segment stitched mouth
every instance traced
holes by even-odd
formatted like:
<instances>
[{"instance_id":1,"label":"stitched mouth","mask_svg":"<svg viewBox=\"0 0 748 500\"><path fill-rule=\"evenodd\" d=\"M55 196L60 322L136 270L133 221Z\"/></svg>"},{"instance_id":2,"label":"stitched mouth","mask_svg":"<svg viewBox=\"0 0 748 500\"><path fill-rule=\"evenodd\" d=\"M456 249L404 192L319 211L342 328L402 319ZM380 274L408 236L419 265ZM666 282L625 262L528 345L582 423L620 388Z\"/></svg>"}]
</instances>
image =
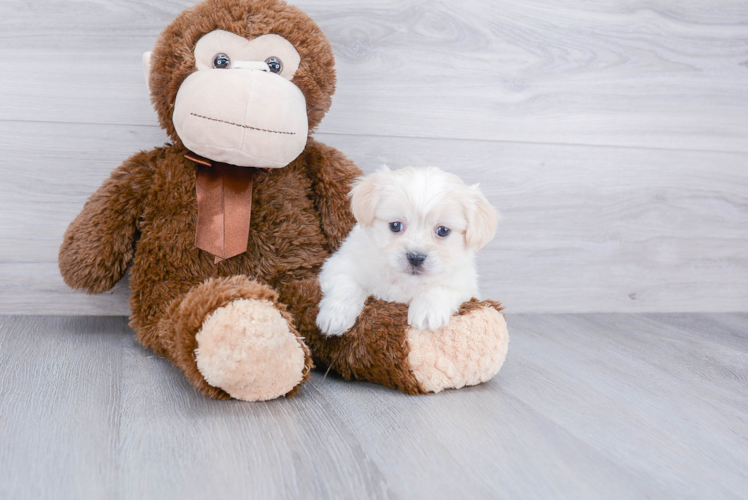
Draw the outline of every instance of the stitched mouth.
<instances>
[{"instance_id":1,"label":"stitched mouth","mask_svg":"<svg viewBox=\"0 0 748 500\"><path fill-rule=\"evenodd\" d=\"M271 133L287 135L296 135L296 133L294 132L278 131L266 129L230 122L225 120L217 119L205 116L194 113L190 113L190 115L211 121L218 122L242 128Z\"/></svg>"}]
</instances>

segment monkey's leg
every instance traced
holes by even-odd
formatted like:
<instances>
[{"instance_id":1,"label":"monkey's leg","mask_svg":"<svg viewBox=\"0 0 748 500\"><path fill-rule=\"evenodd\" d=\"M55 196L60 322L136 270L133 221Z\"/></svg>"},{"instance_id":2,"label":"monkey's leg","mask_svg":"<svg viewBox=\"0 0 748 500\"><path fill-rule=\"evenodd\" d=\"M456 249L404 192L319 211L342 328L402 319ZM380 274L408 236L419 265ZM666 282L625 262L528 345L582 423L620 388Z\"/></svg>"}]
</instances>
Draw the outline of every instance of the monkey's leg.
<instances>
[{"instance_id":1,"label":"monkey's leg","mask_svg":"<svg viewBox=\"0 0 748 500\"><path fill-rule=\"evenodd\" d=\"M384 302L370 297L353 328L341 336L328 337L321 334L315 324L321 292L316 278L290 284L280 289L281 299L288 307L312 352L316 364L321 367L330 367L345 378L371 381L411 394L419 394L478 384L492 378L500 369L505 359L509 338L504 315L500 313L501 307L497 302L472 300L463 304L458 313L450 319L449 325L437 331L418 330L407 325L408 309L406 305Z\"/></svg>"},{"instance_id":2,"label":"monkey's leg","mask_svg":"<svg viewBox=\"0 0 748 500\"><path fill-rule=\"evenodd\" d=\"M142 344L168 359L184 373L195 388L207 396L222 399L234 398L251 401L266 400L293 394L308 377L312 364L309 350L300 337L283 305L279 303L277 293L269 287L241 275L228 278L209 279L169 303L152 328L142 328L137 331L137 338Z\"/></svg>"}]
</instances>

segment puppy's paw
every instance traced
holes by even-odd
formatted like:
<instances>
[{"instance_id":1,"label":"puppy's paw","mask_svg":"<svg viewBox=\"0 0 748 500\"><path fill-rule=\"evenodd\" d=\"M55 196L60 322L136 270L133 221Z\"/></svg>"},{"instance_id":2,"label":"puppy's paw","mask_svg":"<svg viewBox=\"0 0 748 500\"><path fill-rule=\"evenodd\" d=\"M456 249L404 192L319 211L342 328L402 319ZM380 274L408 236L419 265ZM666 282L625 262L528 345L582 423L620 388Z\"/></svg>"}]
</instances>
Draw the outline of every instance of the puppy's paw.
<instances>
[{"instance_id":1,"label":"puppy's paw","mask_svg":"<svg viewBox=\"0 0 748 500\"><path fill-rule=\"evenodd\" d=\"M410 304L408 312L408 324L413 327L423 330L437 330L448 325L451 316L453 312L451 308L442 304L437 301L429 301L416 299Z\"/></svg>"},{"instance_id":2,"label":"puppy's paw","mask_svg":"<svg viewBox=\"0 0 748 500\"><path fill-rule=\"evenodd\" d=\"M340 336L350 329L355 323L360 313L362 308L351 302L347 301L323 298L319 307L319 312L316 319L316 323L322 333L329 336Z\"/></svg>"}]
</instances>

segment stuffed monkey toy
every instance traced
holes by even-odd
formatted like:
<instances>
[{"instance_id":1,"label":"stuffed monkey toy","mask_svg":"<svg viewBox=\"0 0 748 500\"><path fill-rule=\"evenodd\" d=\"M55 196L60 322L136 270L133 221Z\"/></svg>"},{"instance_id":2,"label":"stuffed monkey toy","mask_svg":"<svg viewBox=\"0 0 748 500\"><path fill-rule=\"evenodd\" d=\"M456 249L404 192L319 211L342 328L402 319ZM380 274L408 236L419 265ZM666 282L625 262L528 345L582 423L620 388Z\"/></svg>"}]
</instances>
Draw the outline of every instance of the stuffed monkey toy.
<instances>
[{"instance_id":1,"label":"stuffed monkey toy","mask_svg":"<svg viewBox=\"0 0 748 500\"><path fill-rule=\"evenodd\" d=\"M416 330L407 326L407 306L369 299L355 326L341 337L323 337L314 324L321 293L316 277L325 259L337 249L354 224L347 195L360 170L340 152L314 140L310 134L330 107L336 79L331 45L316 24L303 12L278 0L207 0L181 13L160 35L152 52L143 57L152 103L172 143L133 155L112 173L66 230L59 254L59 267L67 285L96 294L111 289L130 267L132 326L140 343L172 362L201 394L220 399L266 400L295 393L309 376L313 363L337 371L345 378L373 381L413 395L479 383L492 377L503 363L509 337L498 302L473 300L464 304L447 327L435 332Z\"/></svg>"}]
</instances>

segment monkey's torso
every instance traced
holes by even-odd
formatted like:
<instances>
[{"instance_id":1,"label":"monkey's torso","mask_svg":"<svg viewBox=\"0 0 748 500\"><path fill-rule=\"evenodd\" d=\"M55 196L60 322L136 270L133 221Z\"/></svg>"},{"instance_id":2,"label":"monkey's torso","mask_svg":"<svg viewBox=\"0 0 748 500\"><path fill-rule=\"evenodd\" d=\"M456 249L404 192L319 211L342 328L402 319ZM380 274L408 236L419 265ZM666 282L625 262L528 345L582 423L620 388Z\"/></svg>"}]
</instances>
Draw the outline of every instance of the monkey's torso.
<instances>
[{"instance_id":1,"label":"monkey's torso","mask_svg":"<svg viewBox=\"0 0 748 500\"><path fill-rule=\"evenodd\" d=\"M170 146L154 149L147 154L148 162L153 169L151 185L145 197L137 224L139 235L130 275L132 323L136 329L151 327L169 302L210 278L244 275L276 288L288 283L313 276L330 253L322 230L319 213L315 206L311 180L307 168L307 154L316 144L310 140L306 151L285 168L258 171L253 178L251 219L246 252L218 263L214 263L214 255L195 247L195 232L198 210L195 184L196 164L184 157L188 151L182 147Z\"/></svg>"}]
</instances>

